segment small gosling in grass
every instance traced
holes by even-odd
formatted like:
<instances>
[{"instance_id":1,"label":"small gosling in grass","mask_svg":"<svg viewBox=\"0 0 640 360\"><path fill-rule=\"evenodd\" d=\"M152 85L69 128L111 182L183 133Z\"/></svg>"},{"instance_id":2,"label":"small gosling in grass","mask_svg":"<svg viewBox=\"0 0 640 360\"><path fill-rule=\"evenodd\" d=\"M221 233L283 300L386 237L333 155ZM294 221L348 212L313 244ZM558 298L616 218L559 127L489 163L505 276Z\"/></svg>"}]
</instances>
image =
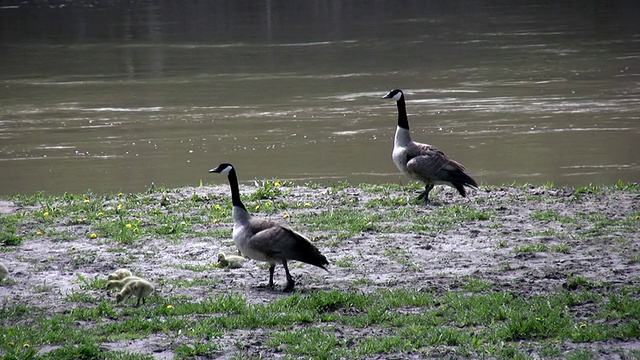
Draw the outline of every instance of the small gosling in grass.
<instances>
[{"instance_id":1,"label":"small gosling in grass","mask_svg":"<svg viewBox=\"0 0 640 360\"><path fill-rule=\"evenodd\" d=\"M122 290L116 295L116 302L119 303L124 301L131 296L137 296L137 302L135 307L139 307L141 298L144 305L145 303L145 298L151 294L154 290L154 286L149 282L143 279L139 279L130 282L126 284Z\"/></svg>"},{"instance_id":2,"label":"small gosling in grass","mask_svg":"<svg viewBox=\"0 0 640 360\"><path fill-rule=\"evenodd\" d=\"M115 271L109 275L108 276L108 280L120 280L124 278L132 275L131 271L130 271L127 269L122 268Z\"/></svg>"},{"instance_id":3,"label":"small gosling in grass","mask_svg":"<svg viewBox=\"0 0 640 360\"><path fill-rule=\"evenodd\" d=\"M142 278L135 276L128 276L124 278L119 280L109 280L107 283L106 288L107 290L114 289L114 288L120 290L127 284L132 281L139 280L143 280Z\"/></svg>"},{"instance_id":4,"label":"small gosling in grass","mask_svg":"<svg viewBox=\"0 0 640 360\"><path fill-rule=\"evenodd\" d=\"M8 278L8 270L6 266L2 263L0 263L0 282L1 282L6 278Z\"/></svg>"},{"instance_id":5,"label":"small gosling in grass","mask_svg":"<svg viewBox=\"0 0 640 360\"><path fill-rule=\"evenodd\" d=\"M225 254L221 252L219 253L218 254L218 263L223 267L231 269L241 268L243 265L245 258L241 256L233 255L225 255Z\"/></svg>"}]
</instances>

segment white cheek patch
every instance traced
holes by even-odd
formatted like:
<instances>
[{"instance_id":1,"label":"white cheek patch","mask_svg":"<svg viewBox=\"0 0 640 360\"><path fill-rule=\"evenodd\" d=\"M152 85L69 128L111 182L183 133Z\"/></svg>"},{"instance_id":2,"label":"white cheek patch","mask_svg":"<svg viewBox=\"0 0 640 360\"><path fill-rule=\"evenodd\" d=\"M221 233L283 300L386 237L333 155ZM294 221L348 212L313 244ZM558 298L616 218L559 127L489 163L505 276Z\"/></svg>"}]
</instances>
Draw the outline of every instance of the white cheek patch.
<instances>
[{"instance_id":1,"label":"white cheek patch","mask_svg":"<svg viewBox=\"0 0 640 360\"><path fill-rule=\"evenodd\" d=\"M400 99L403 95L403 93L401 92L399 92L393 96L393 100L397 101L401 100Z\"/></svg>"},{"instance_id":2,"label":"white cheek patch","mask_svg":"<svg viewBox=\"0 0 640 360\"><path fill-rule=\"evenodd\" d=\"M219 173L224 174L228 174L233 168L232 166L228 166L226 167Z\"/></svg>"}]
</instances>

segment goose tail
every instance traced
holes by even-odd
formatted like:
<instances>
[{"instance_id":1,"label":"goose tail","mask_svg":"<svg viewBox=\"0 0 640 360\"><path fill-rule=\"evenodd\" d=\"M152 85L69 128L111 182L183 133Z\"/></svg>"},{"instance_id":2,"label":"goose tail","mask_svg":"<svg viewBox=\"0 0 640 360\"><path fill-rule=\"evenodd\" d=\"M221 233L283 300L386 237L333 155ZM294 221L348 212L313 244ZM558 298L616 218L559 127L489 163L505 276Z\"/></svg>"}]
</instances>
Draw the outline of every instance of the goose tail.
<instances>
[{"instance_id":1,"label":"goose tail","mask_svg":"<svg viewBox=\"0 0 640 360\"><path fill-rule=\"evenodd\" d=\"M316 246L312 244L310 240L301 234L297 232L287 228L286 230L290 232L296 239L297 241L294 252L290 258L294 260L300 261L308 264L316 266L323 269L328 272L329 270L325 267L329 265L329 263L327 259L320 251Z\"/></svg>"},{"instance_id":2,"label":"goose tail","mask_svg":"<svg viewBox=\"0 0 640 360\"><path fill-rule=\"evenodd\" d=\"M465 186L474 188L478 188L478 185L476 181L464 172L461 171L456 174L455 179L452 179L451 183L454 188L458 191L461 196L466 197L467 193L465 187Z\"/></svg>"},{"instance_id":3,"label":"goose tail","mask_svg":"<svg viewBox=\"0 0 640 360\"><path fill-rule=\"evenodd\" d=\"M308 242L308 248L300 252L299 256L296 260L321 268L326 271L329 272L326 266L330 265L326 257L312 244Z\"/></svg>"}]
</instances>

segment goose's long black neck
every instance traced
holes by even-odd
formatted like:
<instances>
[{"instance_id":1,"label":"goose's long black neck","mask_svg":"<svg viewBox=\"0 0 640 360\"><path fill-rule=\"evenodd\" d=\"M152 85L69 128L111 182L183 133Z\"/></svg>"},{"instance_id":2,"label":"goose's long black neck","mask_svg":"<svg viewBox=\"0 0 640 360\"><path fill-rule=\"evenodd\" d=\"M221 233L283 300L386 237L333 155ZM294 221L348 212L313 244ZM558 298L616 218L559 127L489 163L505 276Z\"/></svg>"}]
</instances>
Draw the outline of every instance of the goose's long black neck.
<instances>
[{"instance_id":1,"label":"goose's long black neck","mask_svg":"<svg viewBox=\"0 0 640 360\"><path fill-rule=\"evenodd\" d=\"M240 195L238 182L235 170L236 169L232 169L228 174L228 178L231 190L232 200L232 204L234 207L236 206L241 208L246 211L246 209L241 200Z\"/></svg>"},{"instance_id":2,"label":"goose's long black neck","mask_svg":"<svg viewBox=\"0 0 640 360\"><path fill-rule=\"evenodd\" d=\"M398 115L398 127L400 127L404 129L409 130L408 115L407 117L406 106L404 96L403 96L397 101Z\"/></svg>"}]
</instances>

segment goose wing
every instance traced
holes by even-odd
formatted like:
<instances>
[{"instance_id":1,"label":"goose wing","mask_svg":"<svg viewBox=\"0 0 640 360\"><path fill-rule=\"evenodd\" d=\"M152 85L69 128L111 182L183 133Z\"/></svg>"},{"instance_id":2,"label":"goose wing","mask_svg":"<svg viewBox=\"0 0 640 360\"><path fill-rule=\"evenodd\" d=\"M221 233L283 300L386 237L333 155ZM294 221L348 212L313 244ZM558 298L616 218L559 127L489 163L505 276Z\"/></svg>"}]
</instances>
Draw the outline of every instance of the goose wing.
<instances>
[{"instance_id":1,"label":"goose wing","mask_svg":"<svg viewBox=\"0 0 640 360\"><path fill-rule=\"evenodd\" d=\"M273 259L284 260L296 260L320 267L326 270L325 265L328 265L328 261L312 243L306 237L290 228L275 223L269 222L271 225L257 232L249 239L248 244L253 250L258 251Z\"/></svg>"},{"instance_id":2,"label":"goose wing","mask_svg":"<svg viewBox=\"0 0 640 360\"><path fill-rule=\"evenodd\" d=\"M466 169L463 165L450 158L443 152L431 146L424 144L420 144L413 153L408 155L407 170L429 181L434 181L449 182L453 184L459 184L473 186L477 186L476 182L465 173Z\"/></svg>"}]
</instances>

